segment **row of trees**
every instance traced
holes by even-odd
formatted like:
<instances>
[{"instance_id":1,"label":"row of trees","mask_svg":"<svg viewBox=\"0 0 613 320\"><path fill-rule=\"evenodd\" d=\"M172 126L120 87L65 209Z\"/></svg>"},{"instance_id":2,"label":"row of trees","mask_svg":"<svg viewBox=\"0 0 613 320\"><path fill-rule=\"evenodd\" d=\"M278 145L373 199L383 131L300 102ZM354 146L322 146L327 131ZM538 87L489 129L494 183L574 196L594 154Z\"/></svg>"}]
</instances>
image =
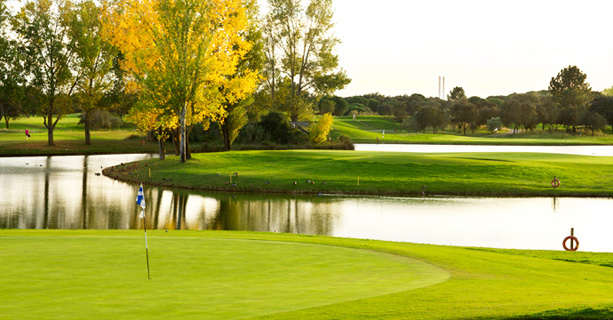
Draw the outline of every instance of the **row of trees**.
<instances>
[{"instance_id":1,"label":"row of trees","mask_svg":"<svg viewBox=\"0 0 613 320\"><path fill-rule=\"evenodd\" d=\"M336 115L343 115L349 113L369 113L394 116L398 122L402 122L412 131L424 131L429 127L435 134L440 129L453 124L465 135L468 129L475 130L480 127L486 126L492 131L504 125L517 131L521 129L531 130L541 123L543 131L546 127L552 129L560 125L568 127L571 132L575 133L578 126L584 126L593 132L604 129L607 124L613 125L613 89L602 92L593 92L586 80L587 76L576 66L570 66L560 71L549 83L549 90L484 98L473 96L468 99L463 88L457 87L450 92L446 100L435 98L427 98L420 94L389 97L378 94L371 94L346 98L334 97L320 99L319 107L321 113L330 112Z\"/></svg>"},{"instance_id":2,"label":"row of trees","mask_svg":"<svg viewBox=\"0 0 613 320\"><path fill-rule=\"evenodd\" d=\"M331 0L313 0L304 8L300 0L269 0L270 12L261 19L256 0L108 0L102 1L30 0L16 13L11 13L4 2L0 2L0 117L4 118L7 128L10 119L25 115L38 114L44 116L44 124L48 129L48 144L54 146L53 131L58 122L67 112L81 111L85 129L85 143L90 144L91 115L102 109L118 108L129 110L127 119L135 123L141 131L155 132L160 142L160 157L163 157L163 141L171 137L183 163L189 156L188 137L196 124L205 129L212 123L218 126L228 151L242 126L259 121L261 115L274 110L285 112L292 120L311 119L318 98L345 86L350 81L338 66L338 57L332 53L339 40L332 36L332 19Z\"/></svg>"}]
</instances>

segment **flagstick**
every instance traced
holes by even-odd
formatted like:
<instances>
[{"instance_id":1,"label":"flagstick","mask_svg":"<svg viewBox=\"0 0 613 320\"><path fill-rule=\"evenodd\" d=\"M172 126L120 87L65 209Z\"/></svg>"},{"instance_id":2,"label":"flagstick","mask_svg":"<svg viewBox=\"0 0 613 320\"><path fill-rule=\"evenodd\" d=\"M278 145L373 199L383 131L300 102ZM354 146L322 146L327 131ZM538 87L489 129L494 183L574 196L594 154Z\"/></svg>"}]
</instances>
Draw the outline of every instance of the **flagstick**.
<instances>
[{"instance_id":1,"label":"flagstick","mask_svg":"<svg viewBox=\"0 0 613 320\"><path fill-rule=\"evenodd\" d=\"M143 210L143 217L145 238L146 248L146 255L147 265L148 279L151 279L150 276L149 260L148 253L148 245L146 227L146 216L144 213L144 208Z\"/></svg>"}]
</instances>

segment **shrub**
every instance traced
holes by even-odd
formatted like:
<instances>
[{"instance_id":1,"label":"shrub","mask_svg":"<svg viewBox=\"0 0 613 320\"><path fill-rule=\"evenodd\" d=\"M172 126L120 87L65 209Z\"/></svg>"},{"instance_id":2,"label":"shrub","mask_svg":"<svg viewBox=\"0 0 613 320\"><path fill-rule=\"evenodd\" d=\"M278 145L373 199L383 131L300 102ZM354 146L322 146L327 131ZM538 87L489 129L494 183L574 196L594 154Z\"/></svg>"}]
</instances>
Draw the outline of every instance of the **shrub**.
<instances>
[{"instance_id":1,"label":"shrub","mask_svg":"<svg viewBox=\"0 0 613 320\"><path fill-rule=\"evenodd\" d=\"M90 116L89 124L91 130L104 130L115 129L119 128L124 124L120 117L105 110L94 110ZM81 119L78 124L84 124L85 119L85 115L83 112L81 115Z\"/></svg>"}]
</instances>

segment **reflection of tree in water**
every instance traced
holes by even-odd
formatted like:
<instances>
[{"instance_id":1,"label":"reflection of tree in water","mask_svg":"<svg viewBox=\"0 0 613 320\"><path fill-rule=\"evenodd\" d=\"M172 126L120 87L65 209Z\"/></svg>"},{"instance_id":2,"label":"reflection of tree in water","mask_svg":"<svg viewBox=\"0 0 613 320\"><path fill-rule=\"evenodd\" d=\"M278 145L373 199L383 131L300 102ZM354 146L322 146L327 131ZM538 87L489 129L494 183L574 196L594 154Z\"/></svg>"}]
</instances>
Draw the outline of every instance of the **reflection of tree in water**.
<instances>
[{"instance_id":1,"label":"reflection of tree in water","mask_svg":"<svg viewBox=\"0 0 613 320\"><path fill-rule=\"evenodd\" d=\"M287 198L276 196L242 196L227 196L219 197L219 210L215 216L208 225L207 230L241 230L307 234L328 235L332 234L335 214L334 202L316 197Z\"/></svg>"}]
</instances>

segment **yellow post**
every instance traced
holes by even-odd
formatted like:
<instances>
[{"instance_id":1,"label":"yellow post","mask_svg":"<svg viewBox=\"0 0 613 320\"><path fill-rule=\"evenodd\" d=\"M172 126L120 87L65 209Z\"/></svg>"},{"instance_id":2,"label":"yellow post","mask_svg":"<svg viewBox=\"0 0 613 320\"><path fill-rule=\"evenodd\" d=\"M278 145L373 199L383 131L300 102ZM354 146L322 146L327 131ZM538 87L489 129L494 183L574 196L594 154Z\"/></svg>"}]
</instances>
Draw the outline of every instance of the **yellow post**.
<instances>
[{"instance_id":1,"label":"yellow post","mask_svg":"<svg viewBox=\"0 0 613 320\"><path fill-rule=\"evenodd\" d=\"M149 167L149 178L151 178L151 170Z\"/></svg>"},{"instance_id":2,"label":"yellow post","mask_svg":"<svg viewBox=\"0 0 613 320\"><path fill-rule=\"evenodd\" d=\"M230 174L230 183L232 183L232 174Z\"/></svg>"},{"instance_id":3,"label":"yellow post","mask_svg":"<svg viewBox=\"0 0 613 320\"><path fill-rule=\"evenodd\" d=\"M359 175L357 178L357 184L359 187Z\"/></svg>"}]
</instances>

